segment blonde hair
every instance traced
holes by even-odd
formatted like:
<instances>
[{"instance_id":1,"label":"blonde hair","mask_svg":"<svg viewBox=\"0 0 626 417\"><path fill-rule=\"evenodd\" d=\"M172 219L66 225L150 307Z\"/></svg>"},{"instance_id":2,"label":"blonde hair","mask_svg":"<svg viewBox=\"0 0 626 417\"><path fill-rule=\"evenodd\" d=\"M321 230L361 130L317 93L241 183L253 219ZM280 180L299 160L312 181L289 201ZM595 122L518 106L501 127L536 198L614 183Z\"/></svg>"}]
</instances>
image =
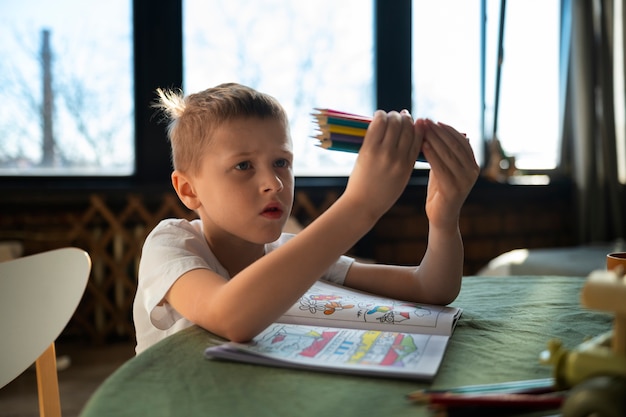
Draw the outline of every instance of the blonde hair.
<instances>
[{"instance_id":1,"label":"blonde hair","mask_svg":"<svg viewBox=\"0 0 626 417\"><path fill-rule=\"evenodd\" d=\"M281 121L288 130L288 120L284 109L274 97L257 91L249 87L235 83L226 83L184 97L182 90L165 90L160 88L156 90L159 99L153 106L162 111L168 122L167 133L171 147L173 168L183 172L197 173L200 168L203 152L211 141L212 135L215 129L225 122L240 118L256 117L263 118L271 118Z\"/></svg>"}]
</instances>

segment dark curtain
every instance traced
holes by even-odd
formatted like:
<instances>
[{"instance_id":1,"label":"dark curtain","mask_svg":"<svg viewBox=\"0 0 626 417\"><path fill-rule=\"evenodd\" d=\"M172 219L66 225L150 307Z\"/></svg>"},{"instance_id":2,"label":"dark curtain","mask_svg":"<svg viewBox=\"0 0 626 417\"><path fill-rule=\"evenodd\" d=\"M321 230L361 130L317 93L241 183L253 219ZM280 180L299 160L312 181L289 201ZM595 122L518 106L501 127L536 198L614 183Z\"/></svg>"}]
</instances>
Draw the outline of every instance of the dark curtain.
<instances>
[{"instance_id":1,"label":"dark curtain","mask_svg":"<svg viewBox=\"0 0 626 417\"><path fill-rule=\"evenodd\" d=\"M616 123L624 124L624 114L615 114L615 93L620 94L623 100L624 91L615 91L616 76L623 80L623 66L620 73L614 73L615 18L613 0L563 0L562 26L564 63L562 73L566 75L564 86L565 103L562 113L563 167L573 180L576 187L580 243L611 241L624 237L624 185L618 181L618 164ZM619 33L617 38L619 46L624 33ZM621 130L625 126L617 125ZM621 53L616 58L621 60ZM621 14L618 19L624 19Z\"/></svg>"}]
</instances>

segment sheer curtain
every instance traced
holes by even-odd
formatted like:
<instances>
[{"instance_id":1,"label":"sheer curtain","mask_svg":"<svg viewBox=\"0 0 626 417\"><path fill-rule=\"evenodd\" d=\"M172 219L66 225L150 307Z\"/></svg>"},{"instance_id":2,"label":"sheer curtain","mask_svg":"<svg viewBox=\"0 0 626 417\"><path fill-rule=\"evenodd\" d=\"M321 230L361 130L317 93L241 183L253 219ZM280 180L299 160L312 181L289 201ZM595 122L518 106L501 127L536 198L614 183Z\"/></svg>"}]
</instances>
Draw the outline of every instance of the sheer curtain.
<instances>
[{"instance_id":1,"label":"sheer curtain","mask_svg":"<svg viewBox=\"0 0 626 417\"><path fill-rule=\"evenodd\" d=\"M615 77L624 77L623 68L620 74L614 74L614 45L618 36L623 39L624 33L614 34L615 21L614 11L617 0L563 0L563 53L569 58L561 61L568 64L564 69L567 75L563 91L566 99L562 114L563 126L563 165L573 179L576 189L580 243L610 241L624 237L624 185L619 183L616 132L616 121L623 124L623 115L615 116ZM624 19L622 14L617 19ZM623 89L618 94L624 95Z\"/></svg>"}]
</instances>

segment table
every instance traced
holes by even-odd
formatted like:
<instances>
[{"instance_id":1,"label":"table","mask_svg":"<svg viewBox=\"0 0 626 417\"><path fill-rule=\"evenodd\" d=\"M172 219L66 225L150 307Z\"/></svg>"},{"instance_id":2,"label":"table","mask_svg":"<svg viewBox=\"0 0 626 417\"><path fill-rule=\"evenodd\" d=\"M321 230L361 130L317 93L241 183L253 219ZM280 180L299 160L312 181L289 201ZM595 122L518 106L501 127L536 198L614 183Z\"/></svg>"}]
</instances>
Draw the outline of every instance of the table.
<instances>
[{"instance_id":1,"label":"table","mask_svg":"<svg viewBox=\"0 0 626 417\"><path fill-rule=\"evenodd\" d=\"M541 276L488 277L464 277L460 295L452 305L464 308L464 312L451 339L439 373L432 383L344 375L207 360L203 356L204 349L216 341L211 334L197 327L191 327L169 337L125 363L101 385L83 409L81 417L123 416L277 416L294 417L332 415L344 417L369 415L376 416L429 416L427 408L406 401L405 395L417 389L500 382L550 377L552 369L538 362L538 357L551 338L560 338L566 347L572 348L589 336L595 336L611 329L612 317L606 314L587 310L580 305L579 296L584 281L583 277Z\"/></svg>"}]
</instances>

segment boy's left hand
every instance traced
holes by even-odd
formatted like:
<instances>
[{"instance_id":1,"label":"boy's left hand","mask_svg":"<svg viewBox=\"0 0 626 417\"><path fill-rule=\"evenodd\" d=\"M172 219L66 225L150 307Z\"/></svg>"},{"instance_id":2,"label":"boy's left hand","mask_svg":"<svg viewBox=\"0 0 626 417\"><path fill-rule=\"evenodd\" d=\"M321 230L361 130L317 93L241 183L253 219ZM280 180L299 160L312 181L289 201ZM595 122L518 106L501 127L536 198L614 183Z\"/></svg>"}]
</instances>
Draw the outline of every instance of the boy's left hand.
<instances>
[{"instance_id":1,"label":"boy's left hand","mask_svg":"<svg viewBox=\"0 0 626 417\"><path fill-rule=\"evenodd\" d=\"M426 213L432 228L457 228L461 207L478 177L480 169L476 162L473 151L467 138L450 126L428 120L417 120L416 123L423 123L424 131L424 138L422 151L431 167L428 184L426 204Z\"/></svg>"}]
</instances>

